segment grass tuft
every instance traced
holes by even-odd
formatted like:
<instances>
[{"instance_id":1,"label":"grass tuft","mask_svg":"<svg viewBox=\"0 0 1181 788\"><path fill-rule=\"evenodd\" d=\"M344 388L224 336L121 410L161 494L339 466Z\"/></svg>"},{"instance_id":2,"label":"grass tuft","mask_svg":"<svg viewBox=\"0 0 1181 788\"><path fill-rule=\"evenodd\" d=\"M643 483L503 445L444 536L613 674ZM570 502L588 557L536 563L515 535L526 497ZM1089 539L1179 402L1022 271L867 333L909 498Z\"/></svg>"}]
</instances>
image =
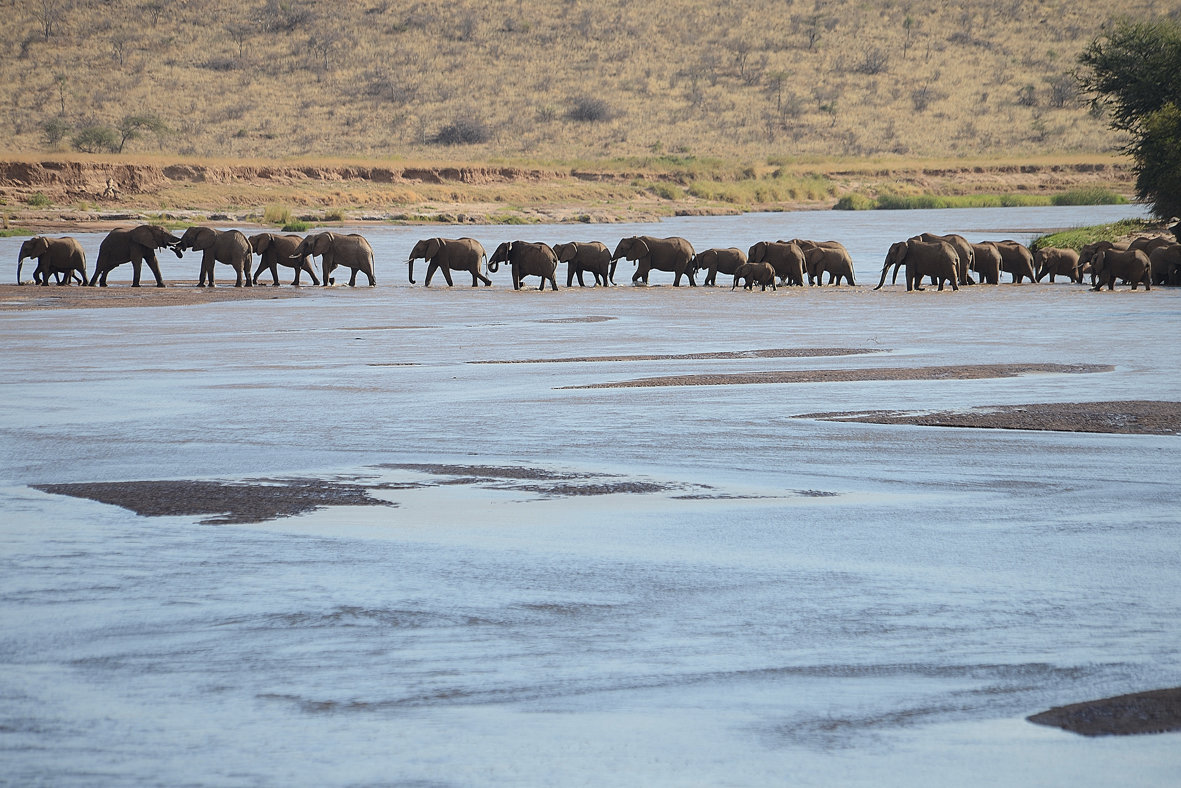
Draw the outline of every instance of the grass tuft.
<instances>
[{"instance_id":1,"label":"grass tuft","mask_svg":"<svg viewBox=\"0 0 1181 788\"><path fill-rule=\"evenodd\" d=\"M1081 227L1040 236L1030 244L1030 248L1035 251L1042 248L1069 248L1077 251L1087 244L1105 240L1114 241L1126 236L1141 234L1158 228L1152 221L1129 219L1109 224Z\"/></svg>"}]
</instances>

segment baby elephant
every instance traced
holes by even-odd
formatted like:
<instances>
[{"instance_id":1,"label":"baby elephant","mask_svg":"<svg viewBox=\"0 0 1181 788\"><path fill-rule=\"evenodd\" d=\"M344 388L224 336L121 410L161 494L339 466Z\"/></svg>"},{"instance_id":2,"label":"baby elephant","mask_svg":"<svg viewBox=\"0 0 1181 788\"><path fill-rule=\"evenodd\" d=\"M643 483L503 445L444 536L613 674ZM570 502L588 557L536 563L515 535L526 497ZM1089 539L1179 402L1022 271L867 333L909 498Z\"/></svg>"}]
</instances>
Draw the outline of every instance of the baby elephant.
<instances>
[{"instance_id":1,"label":"baby elephant","mask_svg":"<svg viewBox=\"0 0 1181 788\"><path fill-rule=\"evenodd\" d=\"M776 276L774 268L767 262L753 263L747 262L737 267L734 274L732 290L736 288L740 280L745 280L744 289L752 290L755 283L761 284L761 290L765 291L770 284L772 291L776 290L775 280Z\"/></svg>"}]
</instances>

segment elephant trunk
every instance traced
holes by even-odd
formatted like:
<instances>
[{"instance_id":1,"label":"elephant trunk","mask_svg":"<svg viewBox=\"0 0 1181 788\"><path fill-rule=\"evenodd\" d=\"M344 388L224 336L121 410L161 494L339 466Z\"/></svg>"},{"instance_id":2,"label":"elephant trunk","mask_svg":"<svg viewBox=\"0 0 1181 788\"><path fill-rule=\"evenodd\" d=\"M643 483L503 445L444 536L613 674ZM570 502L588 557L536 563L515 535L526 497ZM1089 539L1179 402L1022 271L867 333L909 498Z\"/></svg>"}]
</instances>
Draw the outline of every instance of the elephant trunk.
<instances>
[{"instance_id":1,"label":"elephant trunk","mask_svg":"<svg viewBox=\"0 0 1181 788\"><path fill-rule=\"evenodd\" d=\"M491 273L497 273L499 270L500 260L491 260L487 262L487 270Z\"/></svg>"},{"instance_id":2,"label":"elephant trunk","mask_svg":"<svg viewBox=\"0 0 1181 788\"><path fill-rule=\"evenodd\" d=\"M21 256L18 260L18 267L16 277L16 282L19 286L21 283L21 272L25 256Z\"/></svg>"},{"instance_id":3,"label":"elephant trunk","mask_svg":"<svg viewBox=\"0 0 1181 788\"><path fill-rule=\"evenodd\" d=\"M409 277L409 281L412 285L416 283L413 277L414 262L414 258L410 258L408 261Z\"/></svg>"},{"instance_id":4,"label":"elephant trunk","mask_svg":"<svg viewBox=\"0 0 1181 788\"><path fill-rule=\"evenodd\" d=\"M881 277L879 284L872 290L879 290L884 284L887 273L890 267L890 263L888 260L883 267ZM897 273L897 265L895 268L895 277Z\"/></svg>"}]
</instances>

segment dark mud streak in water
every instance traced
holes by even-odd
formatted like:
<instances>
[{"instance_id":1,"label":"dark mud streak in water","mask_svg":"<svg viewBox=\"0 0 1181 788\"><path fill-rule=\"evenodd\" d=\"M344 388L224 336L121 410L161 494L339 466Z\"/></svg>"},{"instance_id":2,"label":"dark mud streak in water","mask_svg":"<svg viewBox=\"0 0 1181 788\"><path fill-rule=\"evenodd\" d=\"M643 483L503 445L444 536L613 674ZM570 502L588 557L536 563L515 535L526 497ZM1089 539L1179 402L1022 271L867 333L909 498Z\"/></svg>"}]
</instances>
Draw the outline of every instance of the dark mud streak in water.
<instances>
[{"instance_id":1,"label":"dark mud streak in water","mask_svg":"<svg viewBox=\"0 0 1181 788\"><path fill-rule=\"evenodd\" d=\"M659 377L562 387L557 390L643 387L807 383L882 381L963 380L1001 378L1040 373L1061 374L1084 374L1114 371L1114 367L1110 365L1036 363L1032 364L1002 364L942 366L927 367L795 370L741 373L697 374Z\"/></svg>"},{"instance_id":2,"label":"dark mud streak in water","mask_svg":"<svg viewBox=\"0 0 1181 788\"><path fill-rule=\"evenodd\" d=\"M726 351L679 354L656 354L634 355L567 357L537 359L503 360L488 360L467 362L473 364L536 364L559 363L627 362L678 360L735 360L761 358L807 358L841 356L888 352L886 349L848 348L787 348L738 351Z\"/></svg>"},{"instance_id":3,"label":"dark mud streak in water","mask_svg":"<svg viewBox=\"0 0 1181 788\"><path fill-rule=\"evenodd\" d=\"M199 521L203 524L236 524L253 523L300 514L330 506L396 506L396 504L370 497L369 490L406 488L406 486L376 485L368 486L316 479L286 479L260 483L236 483L212 481L135 481L31 485L36 489L53 494L67 495L119 506L146 517L216 515Z\"/></svg>"},{"instance_id":4,"label":"dark mud streak in water","mask_svg":"<svg viewBox=\"0 0 1181 788\"><path fill-rule=\"evenodd\" d=\"M890 411L803 414L795 417L820 420L895 425L929 426L992 429L1080 432L1145 435L1181 435L1181 403L1165 401L1103 401L1084 403L1048 403L1000 406L985 406L963 411L918 412Z\"/></svg>"},{"instance_id":5,"label":"dark mud streak in water","mask_svg":"<svg viewBox=\"0 0 1181 788\"><path fill-rule=\"evenodd\" d=\"M1086 736L1151 734L1181 730L1181 688L1169 688L1078 703L1055 708L1027 717L1030 722L1059 728Z\"/></svg>"},{"instance_id":6,"label":"dark mud streak in water","mask_svg":"<svg viewBox=\"0 0 1181 788\"><path fill-rule=\"evenodd\" d=\"M662 492L680 487L645 481L628 480L609 474L583 475L553 472L531 467L399 463L379 465L383 468L419 471L433 475L449 477L436 483L440 485L482 485L492 489L535 493L547 497L566 497L620 494L646 494Z\"/></svg>"},{"instance_id":7,"label":"dark mud streak in water","mask_svg":"<svg viewBox=\"0 0 1181 788\"><path fill-rule=\"evenodd\" d=\"M564 473L558 473L530 467L434 464L424 463L386 463L374 467L386 469L417 471L438 476L467 477L474 480L501 479L511 479L553 481L562 481L577 480L580 476Z\"/></svg>"}]
</instances>

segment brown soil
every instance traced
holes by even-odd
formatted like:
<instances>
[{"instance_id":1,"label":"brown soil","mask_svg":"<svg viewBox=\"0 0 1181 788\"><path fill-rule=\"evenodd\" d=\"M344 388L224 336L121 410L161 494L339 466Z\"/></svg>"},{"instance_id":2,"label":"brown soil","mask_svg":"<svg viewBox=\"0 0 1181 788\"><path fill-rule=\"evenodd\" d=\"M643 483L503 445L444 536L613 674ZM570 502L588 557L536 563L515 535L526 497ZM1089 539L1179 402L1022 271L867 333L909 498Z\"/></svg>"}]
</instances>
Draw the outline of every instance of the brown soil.
<instances>
[{"instance_id":1,"label":"brown soil","mask_svg":"<svg viewBox=\"0 0 1181 788\"><path fill-rule=\"evenodd\" d=\"M1181 435L1181 403L1165 401L1107 401L1082 403L1050 403L981 407L966 411L952 411L913 413L894 411L879 411L856 413L829 413L807 414L796 417L838 421L850 421L880 424L902 424L922 426L963 427L990 429L1035 430L1103 433Z\"/></svg>"},{"instance_id":2,"label":"brown soil","mask_svg":"<svg viewBox=\"0 0 1181 788\"><path fill-rule=\"evenodd\" d=\"M36 489L53 494L68 495L123 507L143 516L171 516L218 515L199 521L204 524L230 524L251 523L300 514L329 506L397 506L392 503L370 497L369 491L377 487L315 479L286 479L282 480L265 480L261 483L232 483L212 481L134 481L31 485Z\"/></svg>"},{"instance_id":3,"label":"brown soil","mask_svg":"<svg viewBox=\"0 0 1181 788\"><path fill-rule=\"evenodd\" d=\"M784 203L720 204L685 195L677 200L657 199L644 189L629 190L634 181L682 183L685 174L675 172L537 168L514 166L368 166L363 164L153 163L86 158L82 160L36 158L0 160L0 195L7 224L40 232L101 231L125 224L160 220L160 212L168 205L166 218L184 222L219 221L245 226L258 222L263 206L273 203L307 206L314 217L327 205L339 207L326 193L347 188L360 206L344 213L348 224L368 221L426 223L482 223L507 212L504 202L488 202L487 187L530 185L534 196L514 212L529 220L549 222L600 222L653 220L664 216L733 214L745 210L793 210L831 207L836 198ZM881 170L827 172L839 191L879 190L887 182L892 190L942 194L1003 193L1049 194L1091 185L1132 192L1130 167L1122 162L1041 163L948 166L900 165ZM598 191L583 201L568 196L587 184L618 183L621 192L607 205ZM445 196L434 194L420 203L405 203L405 193L416 188L448 189ZM29 207L26 202L37 193L49 199L50 207ZM102 197L109 177L119 186L118 198ZM86 209L63 207L80 204L96 206Z\"/></svg>"},{"instance_id":4,"label":"brown soil","mask_svg":"<svg viewBox=\"0 0 1181 788\"><path fill-rule=\"evenodd\" d=\"M0 310L57 309L115 307L182 306L227 301L261 300L297 297L303 288L288 286L273 287L269 285L237 288L232 283L211 288L197 287L194 281L167 282L165 288L158 288L150 278L140 288L134 288L127 284L113 284L105 288L73 285L68 286L6 285L0 285Z\"/></svg>"},{"instance_id":5,"label":"brown soil","mask_svg":"<svg viewBox=\"0 0 1181 788\"><path fill-rule=\"evenodd\" d=\"M841 356L884 352L885 349L841 348L782 348L759 350L711 352L682 354L666 354L570 357L543 359L473 361L468 363L477 364L521 364L546 363L621 362L665 360L716 360L758 358L795 358Z\"/></svg>"},{"instance_id":6,"label":"brown soil","mask_svg":"<svg viewBox=\"0 0 1181 788\"><path fill-rule=\"evenodd\" d=\"M1070 365L1040 363L1036 364L1006 364L939 366L932 367L798 370L723 374L700 374L656 377L614 382L565 387L571 389L761 384L778 383L815 383L902 380L962 380L1011 377L1039 373L1064 374L1083 374L1114 371L1114 366L1077 364Z\"/></svg>"},{"instance_id":7,"label":"brown soil","mask_svg":"<svg viewBox=\"0 0 1181 788\"><path fill-rule=\"evenodd\" d=\"M1054 708L1026 718L1037 724L1056 727L1086 736L1152 734L1181 730L1181 688L1169 688L1078 703Z\"/></svg>"}]
</instances>

